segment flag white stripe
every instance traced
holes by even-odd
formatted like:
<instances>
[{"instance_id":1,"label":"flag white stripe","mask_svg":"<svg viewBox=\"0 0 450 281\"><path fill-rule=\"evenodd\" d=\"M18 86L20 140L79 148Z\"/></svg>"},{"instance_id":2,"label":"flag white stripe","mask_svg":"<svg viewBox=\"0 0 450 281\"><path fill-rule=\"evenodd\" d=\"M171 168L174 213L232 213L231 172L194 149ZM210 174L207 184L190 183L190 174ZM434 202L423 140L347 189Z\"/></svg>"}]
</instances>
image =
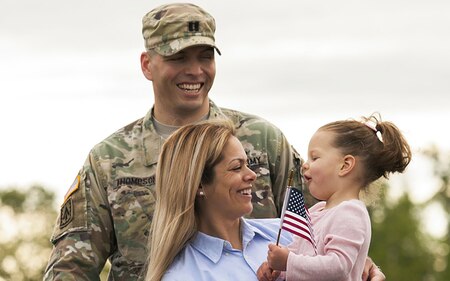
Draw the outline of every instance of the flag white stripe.
<instances>
[{"instance_id":1,"label":"flag white stripe","mask_svg":"<svg viewBox=\"0 0 450 281\"><path fill-rule=\"evenodd\" d=\"M288 217L285 217L285 218L284 222L291 223L288 225L294 225L301 229L305 231L309 231L310 230L307 224L303 222L304 223L299 223L299 222Z\"/></svg>"},{"instance_id":2,"label":"flag white stripe","mask_svg":"<svg viewBox=\"0 0 450 281\"><path fill-rule=\"evenodd\" d=\"M288 214L298 221L305 224L309 226L310 224L310 222L308 220L301 216L295 213L288 210L286 210L286 214ZM287 218L285 217L285 219L289 219Z\"/></svg>"},{"instance_id":3,"label":"flag white stripe","mask_svg":"<svg viewBox=\"0 0 450 281\"><path fill-rule=\"evenodd\" d=\"M288 230L288 229L293 231L296 232L300 233L307 237L311 240L312 240L312 236L311 238L310 233L305 231L300 228L295 227L287 224L283 224L283 228L287 230Z\"/></svg>"},{"instance_id":4,"label":"flag white stripe","mask_svg":"<svg viewBox=\"0 0 450 281\"><path fill-rule=\"evenodd\" d=\"M288 217L285 216L286 219L289 219L297 221L303 223L308 224L308 221L303 217L299 215L288 210L286 210L286 214L287 214L290 216Z\"/></svg>"},{"instance_id":5,"label":"flag white stripe","mask_svg":"<svg viewBox=\"0 0 450 281\"><path fill-rule=\"evenodd\" d=\"M291 190L291 189L289 186L286 191L285 196L283 203L282 212L281 214L280 229L282 226L283 219L286 211L287 206L287 202L288 202Z\"/></svg>"}]
</instances>

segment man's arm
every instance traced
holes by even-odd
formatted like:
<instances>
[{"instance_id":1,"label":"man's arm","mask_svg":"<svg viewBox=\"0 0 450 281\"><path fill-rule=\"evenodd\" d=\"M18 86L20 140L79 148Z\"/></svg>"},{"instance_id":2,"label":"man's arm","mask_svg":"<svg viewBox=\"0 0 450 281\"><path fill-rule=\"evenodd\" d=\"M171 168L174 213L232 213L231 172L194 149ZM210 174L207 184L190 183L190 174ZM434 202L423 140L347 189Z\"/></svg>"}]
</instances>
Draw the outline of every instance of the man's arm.
<instances>
[{"instance_id":1,"label":"man's arm","mask_svg":"<svg viewBox=\"0 0 450 281\"><path fill-rule=\"evenodd\" d=\"M99 280L99 275L106 261L113 249L114 240L112 224L107 202L107 198L104 190L99 183L97 179L97 173L91 164L94 162L92 155L88 159L66 195L57 220L51 240L54 245L48 263L43 280Z\"/></svg>"},{"instance_id":2,"label":"man's arm","mask_svg":"<svg viewBox=\"0 0 450 281\"><path fill-rule=\"evenodd\" d=\"M54 246L48 263L44 277L44 280L100 280L99 275L107 259L95 253L95 246L93 246L94 240L84 232L82 233L71 233L58 240Z\"/></svg>"}]
</instances>

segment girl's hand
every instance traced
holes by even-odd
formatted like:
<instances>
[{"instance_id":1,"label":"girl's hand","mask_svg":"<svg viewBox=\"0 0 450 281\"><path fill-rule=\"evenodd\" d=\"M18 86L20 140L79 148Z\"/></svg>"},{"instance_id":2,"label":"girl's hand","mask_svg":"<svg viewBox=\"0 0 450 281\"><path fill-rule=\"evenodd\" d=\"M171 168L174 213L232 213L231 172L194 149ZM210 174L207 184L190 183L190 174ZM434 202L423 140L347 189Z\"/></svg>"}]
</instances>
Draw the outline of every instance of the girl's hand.
<instances>
[{"instance_id":1,"label":"girl's hand","mask_svg":"<svg viewBox=\"0 0 450 281\"><path fill-rule=\"evenodd\" d=\"M362 277L362 280L365 281L369 280L372 281L385 281L386 279L385 275L383 273L380 269L373 261L370 257L367 257L366 260L364 269Z\"/></svg>"},{"instance_id":2,"label":"girl's hand","mask_svg":"<svg viewBox=\"0 0 450 281\"><path fill-rule=\"evenodd\" d=\"M282 271L286 271L288 255L289 255L289 250L286 248L281 247L274 244L269 244L269 249L267 259L269 267L274 270Z\"/></svg>"}]
</instances>

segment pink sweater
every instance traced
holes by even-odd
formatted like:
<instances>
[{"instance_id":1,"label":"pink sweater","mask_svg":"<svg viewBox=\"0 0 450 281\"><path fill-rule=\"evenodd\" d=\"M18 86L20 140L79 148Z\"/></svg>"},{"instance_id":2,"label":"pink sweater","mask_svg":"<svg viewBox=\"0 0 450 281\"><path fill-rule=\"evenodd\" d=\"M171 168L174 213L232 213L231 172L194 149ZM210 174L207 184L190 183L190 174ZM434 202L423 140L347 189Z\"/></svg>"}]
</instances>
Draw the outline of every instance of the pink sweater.
<instances>
[{"instance_id":1,"label":"pink sweater","mask_svg":"<svg viewBox=\"0 0 450 281\"><path fill-rule=\"evenodd\" d=\"M290 250L287 263L286 280L290 281L299 280L356 280L360 281L362 274L370 243L371 235L371 228L370 219L365 204L358 200L345 201L333 208L324 210L325 202L320 202L314 205L310 210L314 236L317 246L318 252L316 256L313 249L309 242L294 235L293 241L288 247Z\"/></svg>"}]
</instances>

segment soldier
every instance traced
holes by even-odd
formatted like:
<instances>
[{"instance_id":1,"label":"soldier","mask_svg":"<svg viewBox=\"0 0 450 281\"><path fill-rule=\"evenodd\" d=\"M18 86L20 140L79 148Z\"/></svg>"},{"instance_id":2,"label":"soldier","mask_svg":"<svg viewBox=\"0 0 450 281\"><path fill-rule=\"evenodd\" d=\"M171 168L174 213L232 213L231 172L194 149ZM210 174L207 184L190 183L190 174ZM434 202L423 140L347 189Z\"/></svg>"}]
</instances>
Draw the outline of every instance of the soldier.
<instances>
[{"instance_id":1,"label":"soldier","mask_svg":"<svg viewBox=\"0 0 450 281\"><path fill-rule=\"evenodd\" d=\"M209 99L208 95L215 78L215 51L221 55L214 39L215 19L201 8L191 4L168 4L154 9L143 17L143 34L146 50L140 57L143 75L153 83L154 105L145 116L120 129L92 148L86 160L64 198L51 240L54 245L45 274L44 280L99 280L99 274L108 258L111 264L108 280L137 280L141 275L148 253L146 247L155 204L155 172L161 145L172 132L183 125L210 119L227 117L235 124L237 136L245 149L250 167L257 175L252 192L253 211L249 217L264 218L278 217L282 206L289 170L301 167L300 158L279 129L265 120L253 115L219 107ZM173 168L169 173L176 173L177 166Z\"/></svg>"}]
</instances>

